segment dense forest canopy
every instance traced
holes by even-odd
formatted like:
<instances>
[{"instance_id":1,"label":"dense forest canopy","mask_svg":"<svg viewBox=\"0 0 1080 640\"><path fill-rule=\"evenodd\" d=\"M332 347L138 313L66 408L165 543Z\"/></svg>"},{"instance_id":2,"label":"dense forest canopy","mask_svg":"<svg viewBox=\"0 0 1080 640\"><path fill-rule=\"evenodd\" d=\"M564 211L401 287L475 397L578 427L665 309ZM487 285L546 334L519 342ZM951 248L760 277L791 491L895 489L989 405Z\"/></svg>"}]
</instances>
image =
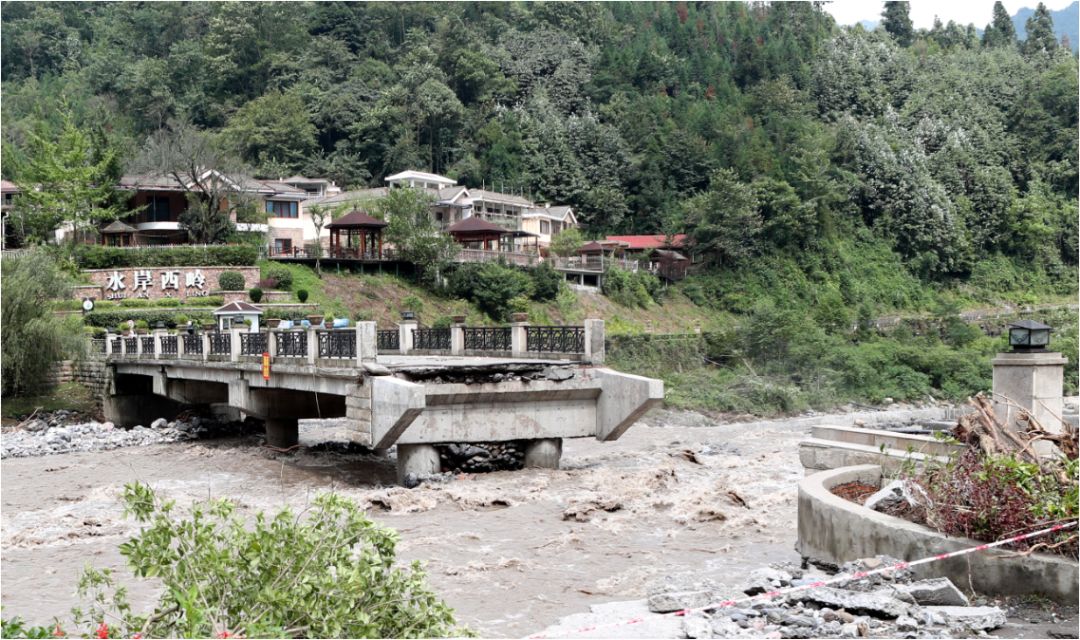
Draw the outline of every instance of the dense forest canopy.
<instances>
[{"instance_id":1,"label":"dense forest canopy","mask_svg":"<svg viewBox=\"0 0 1080 640\"><path fill-rule=\"evenodd\" d=\"M459 181L573 205L590 232L643 233L688 231L708 263L726 269L746 268L775 256L798 256L805 271L831 270L829 254L841 240L883 245L925 282L968 278L987 259L1022 265L1054 281L1074 283L1077 260L1077 58L1054 39L1049 14L1041 8L1029 19L1025 43L995 17L980 38L974 26L937 25L931 30L911 30L904 3L889 3L880 29L839 28L818 3L677 3L2 3L2 40L4 176L16 179L36 131L64 128L61 106L67 105L80 125L102 133L130 161L154 133L182 121L206 130L258 175L274 177L296 173L328 177L345 186L381 185L384 177L408 167L448 174Z\"/></svg>"}]
</instances>

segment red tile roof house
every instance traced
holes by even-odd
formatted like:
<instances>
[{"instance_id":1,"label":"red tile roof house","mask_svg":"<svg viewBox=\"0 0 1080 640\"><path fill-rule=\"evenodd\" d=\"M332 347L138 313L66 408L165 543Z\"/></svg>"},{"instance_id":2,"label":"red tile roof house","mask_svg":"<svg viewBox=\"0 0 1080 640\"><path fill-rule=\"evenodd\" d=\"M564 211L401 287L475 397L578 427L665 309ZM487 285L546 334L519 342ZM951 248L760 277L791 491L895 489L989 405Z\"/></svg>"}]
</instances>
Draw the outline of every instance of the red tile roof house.
<instances>
[{"instance_id":1,"label":"red tile roof house","mask_svg":"<svg viewBox=\"0 0 1080 640\"><path fill-rule=\"evenodd\" d=\"M679 251L687 246L687 234L676 234L672 236L660 235L623 235L607 236L605 240L621 243L625 254L629 257L649 254L649 270L659 276L670 281L675 281L683 279L691 260L683 253Z\"/></svg>"}]
</instances>

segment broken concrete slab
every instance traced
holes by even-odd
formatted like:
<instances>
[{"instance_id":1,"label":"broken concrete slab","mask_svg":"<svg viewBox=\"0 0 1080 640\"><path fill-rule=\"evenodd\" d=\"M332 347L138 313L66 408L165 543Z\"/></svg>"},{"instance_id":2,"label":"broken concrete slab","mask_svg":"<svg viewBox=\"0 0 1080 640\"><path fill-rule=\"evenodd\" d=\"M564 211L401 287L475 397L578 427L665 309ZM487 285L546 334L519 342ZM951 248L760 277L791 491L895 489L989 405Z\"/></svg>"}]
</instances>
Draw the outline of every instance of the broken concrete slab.
<instances>
[{"instance_id":1,"label":"broken concrete slab","mask_svg":"<svg viewBox=\"0 0 1080 640\"><path fill-rule=\"evenodd\" d=\"M909 613L909 605L895 598L879 593L867 593L850 591L826 587L822 587L811 590L793 593L788 596L788 602L810 602L836 609L843 609L855 615L867 615L882 618L894 619Z\"/></svg>"},{"instance_id":2,"label":"broken concrete slab","mask_svg":"<svg viewBox=\"0 0 1080 640\"><path fill-rule=\"evenodd\" d=\"M715 582L705 579L700 579L692 574L683 574L679 575L670 575L649 584L646 589L649 610L656 613L664 613L705 606L720 600L720 587Z\"/></svg>"},{"instance_id":3,"label":"broken concrete slab","mask_svg":"<svg viewBox=\"0 0 1080 640\"><path fill-rule=\"evenodd\" d=\"M1001 608L990 606L971 607L951 606L926 606L925 610L942 617L947 625L951 627L958 627L971 631L986 631L998 628L1006 624L1006 614Z\"/></svg>"},{"instance_id":4,"label":"broken concrete slab","mask_svg":"<svg viewBox=\"0 0 1080 640\"><path fill-rule=\"evenodd\" d=\"M920 605L958 606L965 607L970 606L970 601L948 578L942 577L931 579L921 580L910 584L896 585L896 589L911 595L915 602Z\"/></svg>"},{"instance_id":5,"label":"broken concrete slab","mask_svg":"<svg viewBox=\"0 0 1080 640\"><path fill-rule=\"evenodd\" d=\"M793 577L789 572L769 567L754 570L750 572L745 583L739 589L747 595L755 595L788 586L792 583Z\"/></svg>"}]
</instances>

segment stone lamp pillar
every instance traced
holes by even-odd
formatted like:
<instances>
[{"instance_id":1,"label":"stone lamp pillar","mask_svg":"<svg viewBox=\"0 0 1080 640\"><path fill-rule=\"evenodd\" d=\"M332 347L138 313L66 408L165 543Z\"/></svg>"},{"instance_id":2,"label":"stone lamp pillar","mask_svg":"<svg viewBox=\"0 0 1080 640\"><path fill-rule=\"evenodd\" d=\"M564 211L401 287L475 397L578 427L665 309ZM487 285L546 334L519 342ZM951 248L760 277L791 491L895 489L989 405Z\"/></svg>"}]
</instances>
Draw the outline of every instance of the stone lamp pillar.
<instances>
[{"instance_id":1,"label":"stone lamp pillar","mask_svg":"<svg viewBox=\"0 0 1080 640\"><path fill-rule=\"evenodd\" d=\"M1011 352L1001 353L992 361L993 375L994 409L998 418L1010 428L1016 429L1020 426L1017 420L1020 412L1017 406L1009 406L1005 398L1026 410L1049 432L1061 432L1061 419L1063 412L1063 373L1067 359L1060 353L1046 350L1050 327L1029 321L1023 321L1010 326L1010 344L1014 346ZM1037 443L1039 453L1044 454L1052 451L1053 445L1045 442Z\"/></svg>"}]
</instances>

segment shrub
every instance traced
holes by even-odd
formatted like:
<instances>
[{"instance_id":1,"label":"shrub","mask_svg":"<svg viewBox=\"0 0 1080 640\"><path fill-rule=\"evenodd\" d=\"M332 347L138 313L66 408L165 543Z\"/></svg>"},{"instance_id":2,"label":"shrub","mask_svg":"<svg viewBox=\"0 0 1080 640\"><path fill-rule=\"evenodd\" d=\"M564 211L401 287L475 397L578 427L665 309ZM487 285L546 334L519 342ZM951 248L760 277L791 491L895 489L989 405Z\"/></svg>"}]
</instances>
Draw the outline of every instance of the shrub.
<instances>
[{"instance_id":1,"label":"shrub","mask_svg":"<svg viewBox=\"0 0 1080 640\"><path fill-rule=\"evenodd\" d=\"M305 303L309 297L309 293L306 289L301 289L295 292L300 303Z\"/></svg>"},{"instance_id":2,"label":"shrub","mask_svg":"<svg viewBox=\"0 0 1080 640\"><path fill-rule=\"evenodd\" d=\"M238 291L243 289L245 285L245 280L242 273L233 271L225 271L220 274L218 280L219 287L225 291Z\"/></svg>"},{"instance_id":3,"label":"shrub","mask_svg":"<svg viewBox=\"0 0 1080 640\"><path fill-rule=\"evenodd\" d=\"M73 258L81 269L99 269L129 267L202 266L211 265L244 266L254 265L258 257L260 247L248 245L223 245L204 247L176 247L160 248L156 247L120 248L97 245L78 245L73 250Z\"/></svg>"},{"instance_id":4,"label":"shrub","mask_svg":"<svg viewBox=\"0 0 1080 640\"><path fill-rule=\"evenodd\" d=\"M249 296L253 303L259 303L263 296L263 292L261 288L256 287L249 290Z\"/></svg>"},{"instance_id":5,"label":"shrub","mask_svg":"<svg viewBox=\"0 0 1080 640\"><path fill-rule=\"evenodd\" d=\"M651 276L656 282L656 286L659 287L659 281L649 274L636 273L613 267L606 270L603 275L602 286L603 293L617 303L629 307L638 306L646 309L653 301L646 286L647 279L643 276Z\"/></svg>"},{"instance_id":6,"label":"shrub","mask_svg":"<svg viewBox=\"0 0 1080 640\"><path fill-rule=\"evenodd\" d=\"M432 323L431 327L443 329L444 328L450 328L452 325L452 318L449 316L441 316Z\"/></svg>"},{"instance_id":7,"label":"shrub","mask_svg":"<svg viewBox=\"0 0 1080 640\"><path fill-rule=\"evenodd\" d=\"M190 318L184 314L179 314L174 317L174 323L178 326L182 326L186 325L190 322Z\"/></svg>"},{"instance_id":8,"label":"shrub","mask_svg":"<svg viewBox=\"0 0 1080 640\"><path fill-rule=\"evenodd\" d=\"M451 276L449 288L453 295L470 300L476 304L480 309L496 320L505 320L510 312L509 303L515 297L528 297L532 289L532 279L520 270L495 263L460 265Z\"/></svg>"},{"instance_id":9,"label":"shrub","mask_svg":"<svg viewBox=\"0 0 1080 640\"><path fill-rule=\"evenodd\" d=\"M149 322L144 319L135 320L135 329L138 330L145 330L143 331L149 330L150 326Z\"/></svg>"},{"instance_id":10,"label":"shrub","mask_svg":"<svg viewBox=\"0 0 1080 640\"><path fill-rule=\"evenodd\" d=\"M320 494L301 516L285 510L273 515L240 516L233 501L219 500L192 505L190 518L173 512L173 502L161 501L146 484L128 484L123 494L127 512L133 515L143 528L119 549L138 578L152 578L164 587L151 615L134 614L122 588L116 589L109 571L86 570L80 583L80 593L88 602L87 610L74 610L75 624L86 629L72 634L88 636L105 619L118 637L130 637L137 632L146 637L329 637L380 638L445 637L469 634L468 630L457 628L450 608L430 590L418 562L407 568L396 567L396 534L373 523L353 501L333 494Z\"/></svg>"},{"instance_id":11,"label":"shrub","mask_svg":"<svg viewBox=\"0 0 1080 640\"><path fill-rule=\"evenodd\" d=\"M550 264L546 262L531 270L530 274L533 284L532 299L538 301L542 302L555 300L558 294L564 280L563 275L554 269Z\"/></svg>"},{"instance_id":12,"label":"shrub","mask_svg":"<svg viewBox=\"0 0 1080 640\"><path fill-rule=\"evenodd\" d=\"M266 279L275 281L272 288L283 290L290 290L293 284L293 276L291 271L286 267L278 265L266 268L264 275Z\"/></svg>"},{"instance_id":13,"label":"shrub","mask_svg":"<svg viewBox=\"0 0 1080 640\"><path fill-rule=\"evenodd\" d=\"M207 308L201 312L195 309L187 309L184 315L172 309L150 309L93 311L84 315L82 319L87 325L105 327L114 327L129 319L142 319L155 326L160 322L169 327L175 326L177 317L188 316L194 318L198 316L210 316L211 309Z\"/></svg>"},{"instance_id":14,"label":"shrub","mask_svg":"<svg viewBox=\"0 0 1080 640\"><path fill-rule=\"evenodd\" d=\"M419 315L423 312L424 304L422 300L417 295L407 295L402 301L402 311L412 311Z\"/></svg>"}]
</instances>

